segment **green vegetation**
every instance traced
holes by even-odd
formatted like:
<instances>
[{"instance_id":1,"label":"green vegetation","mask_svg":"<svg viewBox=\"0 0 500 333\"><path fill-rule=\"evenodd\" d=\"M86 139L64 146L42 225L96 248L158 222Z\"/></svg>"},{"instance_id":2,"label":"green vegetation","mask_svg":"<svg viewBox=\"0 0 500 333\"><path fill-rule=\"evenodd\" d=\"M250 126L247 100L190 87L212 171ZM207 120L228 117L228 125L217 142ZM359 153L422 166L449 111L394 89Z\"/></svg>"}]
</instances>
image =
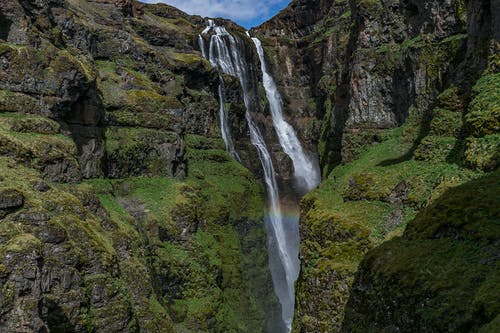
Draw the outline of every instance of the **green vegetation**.
<instances>
[{"instance_id":1,"label":"green vegetation","mask_svg":"<svg viewBox=\"0 0 500 333\"><path fill-rule=\"evenodd\" d=\"M108 158L108 164L114 171L110 172L112 177L116 178L141 175L158 176L175 176L171 163L177 151L181 146L181 140L177 133L161 130L142 128L133 128L109 127L106 132L106 150Z\"/></svg>"},{"instance_id":2,"label":"green vegetation","mask_svg":"<svg viewBox=\"0 0 500 333\"><path fill-rule=\"evenodd\" d=\"M73 23L76 34L50 23L45 16L34 13L23 46L0 42L0 56L4 62L0 100L0 236L0 277L2 281L2 313L9 313L11 323L34 321L50 332L88 331L218 332L264 332L266 327L267 311L275 302L267 261L263 192L250 171L231 159L221 140L207 137L220 135L213 117L218 107L212 88L218 79L210 65L192 47L191 38L199 33L200 21L180 13L173 15L171 7L133 4L134 15L119 21L115 20L132 8L118 8L113 4L68 0L57 15ZM83 171L89 176L88 168L99 169L95 173L109 178L81 180ZM239 82L227 80L229 89L239 89ZM241 107L232 103L230 108L244 117ZM26 293L13 280L26 282ZM29 288L39 288L43 278L43 295Z\"/></svg>"},{"instance_id":3,"label":"green vegetation","mask_svg":"<svg viewBox=\"0 0 500 333\"><path fill-rule=\"evenodd\" d=\"M270 282L265 268L267 264L263 225L263 205L261 189L253 180L251 173L233 160L225 151L223 140L189 135L186 139L189 164L188 177L183 181L161 177L151 178L142 177L116 180L99 179L86 181L98 194L100 201L118 228L117 232L136 242L139 250L144 238L155 248L153 257L155 269L168 273L167 279L178 282L176 290L165 299L150 301L156 313L168 313L179 330L202 332L214 331L228 331L243 332L264 330L265 307L274 300L272 294L262 296ZM131 145L147 130L123 129L123 138L128 137L126 144ZM122 146L115 133L109 133L109 145L115 149Z\"/></svg>"},{"instance_id":4,"label":"green vegetation","mask_svg":"<svg viewBox=\"0 0 500 333\"><path fill-rule=\"evenodd\" d=\"M405 327L404 318L397 313L412 313L413 329L435 331L452 329L458 331L477 331L482 327L487 332L494 331L487 328L489 323L490 328L495 327L494 321L500 310L498 302L500 295L495 285L499 284L500 266L495 258L497 249L496 242L500 236L500 223L498 219L500 212L500 199L497 193L500 186L500 173L497 171L490 175L450 189L444 193L442 197L420 213L408 226L403 237L398 237L369 252L361 265L357 283L371 286L362 292L356 291L353 299L346 311L345 329L351 332L364 332L370 329L380 331L391 325ZM373 306L383 306L390 315L387 319L374 319L373 314ZM413 304L423 304L417 308Z\"/></svg>"},{"instance_id":5,"label":"green vegetation","mask_svg":"<svg viewBox=\"0 0 500 333\"><path fill-rule=\"evenodd\" d=\"M261 188L254 182L254 177L250 171L232 159L225 150L223 141L219 138L215 139L189 135L186 139L189 177L187 183L199 189L207 210L205 216L210 221L215 221L219 218L226 216L233 220L245 218L252 220L262 220L264 203Z\"/></svg>"},{"instance_id":6,"label":"green vegetation","mask_svg":"<svg viewBox=\"0 0 500 333\"><path fill-rule=\"evenodd\" d=\"M422 114L413 108L404 126L389 130L376 132L376 138L368 145L359 145L347 135L343 143L353 145L357 152L357 159L335 168L316 190L306 196L302 205L304 215L301 221L303 240L300 251L308 263L301 273L301 279L297 289L298 311L312 303L319 304L310 297L318 297L315 287L323 290L316 317L303 316L295 329L331 328L333 315L335 323L341 323L351 287L360 262L366 263L367 274L355 283L367 283L364 278L375 284L376 291L369 290L362 296L353 295L354 300L369 298L373 304L359 303L348 311L364 311L362 317L348 312L346 319L349 331L383 330L383 326L370 326L370 316L377 300L381 298L395 300L398 311L413 313L412 305L423 301L418 297L439 294L429 300L428 312L416 313L424 328L438 330L439 323L450 322L446 315L460 329L469 325L474 315L482 305L497 306L489 299L479 299L480 290L488 287L498 273L498 268L478 266L479 258L491 257L493 239L498 239L499 225L493 222L498 214L498 172L484 178L484 171L494 170L499 166L500 142L497 128L489 126L495 123L495 100L486 97L496 95L498 89L491 81L491 76L484 76L474 87L474 96L466 116L466 125L461 121L466 110L455 86L447 89L436 98L435 108L430 114ZM400 277L396 290L387 292L387 287L396 272L409 272ZM464 281L446 292L442 283L450 283L458 277L464 276ZM437 237L460 237L464 242L430 240ZM498 311L492 308L485 311L491 315L481 323L488 323ZM478 300L477 305L467 306L466 300ZM416 268L429 267L429 273L423 273ZM308 281L318 281L319 285L310 285ZM479 244L471 239L482 239ZM404 319L393 317L394 322ZM422 214L416 214L427 207ZM370 250L383 243L381 247Z\"/></svg>"},{"instance_id":7,"label":"green vegetation","mask_svg":"<svg viewBox=\"0 0 500 333\"><path fill-rule=\"evenodd\" d=\"M477 82L473 89L474 98L470 104L469 111L465 117L468 131L472 135L477 137L500 132L500 73L497 74L485 75Z\"/></svg>"},{"instance_id":8,"label":"green vegetation","mask_svg":"<svg viewBox=\"0 0 500 333\"><path fill-rule=\"evenodd\" d=\"M31 112L37 109L37 101L33 98L27 95L19 93L15 93L7 90L0 90L0 112L18 112L22 113L27 112Z\"/></svg>"}]
</instances>

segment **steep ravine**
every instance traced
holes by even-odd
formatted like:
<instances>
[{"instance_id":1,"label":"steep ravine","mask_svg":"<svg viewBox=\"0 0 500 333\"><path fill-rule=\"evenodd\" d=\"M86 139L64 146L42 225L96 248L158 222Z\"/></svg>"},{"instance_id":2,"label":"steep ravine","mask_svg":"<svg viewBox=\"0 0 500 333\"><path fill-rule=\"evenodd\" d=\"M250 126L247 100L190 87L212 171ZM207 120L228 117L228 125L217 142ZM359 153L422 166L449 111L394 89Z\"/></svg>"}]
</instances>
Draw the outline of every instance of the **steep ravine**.
<instances>
[{"instance_id":1,"label":"steep ravine","mask_svg":"<svg viewBox=\"0 0 500 333\"><path fill-rule=\"evenodd\" d=\"M249 32L226 19L213 20L218 30L207 28L208 19L188 15L168 5L149 5L130 0L0 0L0 332L286 332L328 332L496 332L500 330L499 258L500 74L500 3L495 0L295 0L274 18ZM296 283L288 282L276 230L280 225L292 230L292 260L296 264L297 229L300 225L300 272ZM319 187L300 199L320 178L306 164L318 158L323 180ZM212 47L214 40L232 53L225 58Z\"/></svg>"},{"instance_id":2,"label":"steep ravine","mask_svg":"<svg viewBox=\"0 0 500 333\"><path fill-rule=\"evenodd\" d=\"M299 246L298 223L298 203L302 195L316 187L320 180L318 165L314 155L305 151L294 130L283 116L283 102L272 77L268 70L261 42L256 38L251 39L249 34L242 35L237 32L231 32L214 20L208 19L206 28L198 35L200 51L220 73L220 115L221 131L227 150L235 160L240 161L240 154L234 146L231 129L228 122L228 109L225 102L225 91L224 74L239 78L243 93L250 139L258 154L267 191L268 211L265 218L268 242L269 266L273 280L274 290L281 306L283 327L277 326L269 330L275 332L289 332L292 326L295 298L294 287L299 271L298 250ZM277 160L274 151L270 152L269 145L276 144L263 136L263 131L275 133L281 149L291 161L294 176L289 181L281 181L281 189L278 185L278 179L287 178L276 172L275 164ZM257 53L262 75L262 86L265 92L265 97L261 92L258 78L253 53ZM263 116L266 105L269 110L271 121L257 121ZM284 200L282 190L293 196L295 200Z\"/></svg>"}]
</instances>

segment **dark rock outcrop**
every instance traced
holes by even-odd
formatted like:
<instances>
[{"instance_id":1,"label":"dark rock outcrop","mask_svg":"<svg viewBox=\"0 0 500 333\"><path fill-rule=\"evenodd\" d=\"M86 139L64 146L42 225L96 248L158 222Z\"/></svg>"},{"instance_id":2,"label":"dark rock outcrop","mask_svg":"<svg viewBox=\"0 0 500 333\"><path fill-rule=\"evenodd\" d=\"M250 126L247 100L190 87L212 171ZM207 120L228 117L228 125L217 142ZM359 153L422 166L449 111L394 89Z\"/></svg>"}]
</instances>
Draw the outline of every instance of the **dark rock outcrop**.
<instances>
[{"instance_id":1,"label":"dark rock outcrop","mask_svg":"<svg viewBox=\"0 0 500 333\"><path fill-rule=\"evenodd\" d=\"M0 209L7 209L18 208L24 205L24 197L22 193L14 189L8 189L0 192Z\"/></svg>"}]
</instances>

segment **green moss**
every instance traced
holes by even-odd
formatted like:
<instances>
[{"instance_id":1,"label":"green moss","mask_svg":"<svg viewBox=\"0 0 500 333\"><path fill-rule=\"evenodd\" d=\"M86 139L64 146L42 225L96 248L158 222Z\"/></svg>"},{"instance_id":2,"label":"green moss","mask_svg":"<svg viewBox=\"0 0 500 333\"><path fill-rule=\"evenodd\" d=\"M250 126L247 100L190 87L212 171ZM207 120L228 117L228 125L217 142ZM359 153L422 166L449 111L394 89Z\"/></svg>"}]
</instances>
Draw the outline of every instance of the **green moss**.
<instances>
[{"instance_id":1,"label":"green moss","mask_svg":"<svg viewBox=\"0 0 500 333\"><path fill-rule=\"evenodd\" d=\"M9 118L0 117L0 152L24 162L40 170L44 170L46 166L58 161L63 160L67 163L67 167L75 170L79 170L77 158L76 159L77 151L75 144L69 137L62 135L52 135L38 134L30 132L25 133L10 131Z\"/></svg>"},{"instance_id":2,"label":"green moss","mask_svg":"<svg viewBox=\"0 0 500 333\"><path fill-rule=\"evenodd\" d=\"M398 239L384 245L372 253L369 258L377 258L371 269L377 274L376 291L379 297L390 297L398 306L398 316L391 316L392 324L405 327L401 319L407 314L411 313L412 318L418 318L418 328L426 327L427 329L438 330L451 327L457 330L477 328L488 317L478 320L476 313L486 314L482 302L478 289L482 286L484 279L493 279L498 272L498 266L494 269L479 264L482 258L491 257L492 248L484 247L485 243L463 242L451 242L447 240L403 241ZM373 324L352 315L348 308L346 318L347 326L351 332L361 332L369 326ZM366 303L373 302L375 295L365 295ZM425 305L417 308L412 307L415 301ZM390 279L396 275L396 286ZM377 331L384 328L379 325ZM368 309L362 308L365 313ZM475 302L470 301L476 298Z\"/></svg>"},{"instance_id":3,"label":"green moss","mask_svg":"<svg viewBox=\"0 0 500 333\"><path fill-rule=\"evenodd\" d=\"M1 114L0 122L0 187L19 188L25 196L25 206L7 215L0 225L1 251L41 250L43 244L28 232L39 236L45 227L57 235L60 248L68 252L73 261L40 251L45 263L55 263L64 268L74 262L84 292L75 296L82 299L82 308L74 316L83 330L94 331L108 330L124 322L124 331L174 331L170 313L174 314L178 326L190 331L255 332L265 331L265 308L259 304L273 297L267 263L263 225L264 206L262 190L250 172L229 157L222 141L192 136L187 139L190 158L189 174L184 181L159 176L121 179L93 179L80 184L54 184L47 180L48 190L36 191L33 186L41 181L43 168L53 162L78 169L77 150L72 138L62 134L60 125L46 117ZM118 55L113 29L97 22L108 22L110 13L101 10L105 5L70 0L67 4L68 19L96 34L100 50L112 46L109 56L113 61L93 61L75 52L63 30L49 27L50 39L57 47L44 38L38 39L40 53L30 48L0 45L0 53L7 58L14 74L9 80L15 83L29 76L45 80L43 101L52 103L58 93L54 89L69 71L85 88L95 80L106 111L106 148L107 162L118 156L125 161L146 155L183 153L184 146L180 136L173 132L146 128L179 128L171 114L183 108L183 103L212 98L208 92L194 93L185 87L179 66L197 70L209 69L209 64L197 54L164 49L159 52L135 35L130 35L131 51L129 56ZM0 90L0 112L37 112L41 102L26 95ZM188 35L196 27L187 20L160 18L152 24ZM166 169L160 160L144 158L140 167L155 175ZM156 61L152 66L132 60L138 52ZM58 305L62 302L57 291L43 297ZM28 223L30 214L39 214L44 222ZM1 290L8 304L11 291L6 284ZM91 28L85 20L89 15L99 18ZM61 305L61 313L73 316L71 309ZM66 330L70 328L49 325L49 330ZM1 262L0 275L10 272ZM128 33L133 23L132 17L126 24ZM256 289L263 290L264 295L257 295ZM30 308L37 303L25 302Z\"/></svg>"},{"instance_id":4,"label":"green moss","mask_svg":"<svg viewBox=\"0 0 500 333\"><path fill-rule=\"evenodd\" d=\"M106 61L98 61L97 66L100 78L98 82L98 86L103 95L103 102L106 107L110 108L114 111L111 116L114 120L125 125L134 126L153 123L158 127L168 127L171 123L170 117L163 112L169 109L179 109L183 106L175 96L165 95L158 84L153 82L147 75L131 68L132 64L121 63L124 65L118 65L114 62Z\"/></svg>"},{"instance_id":5,"label":"green moss","mask_svg":"<svg viewBox=\"0 0 500 333\"><path fill-rule=\"evenodd\" d=\"M143 128L133 128L109 127L106 132L106 148L109 158L109 162L113 167L114 172L112 177L122 177L142 175L157 176L170 176L172 173L172 158L171 153L181 145L179 136L174 132Z\"/></svg>"},{"instance_id":6,"label":"green moss","mask_svg":"<svg viewBox=\"0 0 500 333\"><path fill-rule=\"evenodd\" d=\"M442 131L440 123L450 127L460 128L460 109L454 89L440 96L434 122L430 127L433 135L425 135L423 140L419 138L426 127L426 122L416 112L412 112L406 123L401 127L377 133L378 138L376 142L359 151L356 159L335 168L316 190L307 195L302 202L301 234L303 238L301 245L301 255L306 264L303 268L297 287L297 313L309 316L296 324L297 331L322 327L326 330L331 328L332 320L339 323L343 320L344 308L349 296L349 291L359 264L368 250L390 239L396 238L402 234L408 222L415 218L416 212L433 203L440 194L471 179L479 177L482 173L464 169L449 158L453 154L459 139L448 136L449 131ZM448 126L449 119L456 125Z\"/></svg>"},{"instance_id":7,"label":"green moss","mask_svg":"<svg viewBox=\"0 0 500 333\"><path fill-rule=\"evenodd\" d=\"M40 240L31 234L20 234L11 239L5 246L4 251L9 252L28 252L34 250L41 250L42 244Z\"/></svg>"},{"instance_id":8,"label":"green moss","mask_svg":"<svg viewBox=\"0 0 500 333\"><path fill-rule=\"evenodd\" d=\"M264 327L262 310L258 309L251 296L247 281L243 279L242 259L242 252L239 238L231 226L219 227L215 226L206 231L199 231L190 241L193 247L193 251L188 253L177 247L165 244L165 258L178 269L173 270L178 278L186 279L189 274L189 279L183 291L183 297L175 300L172 309L178 322L184 322L182 326L188 326L200 331L253 331L257 332L262 331ZM212 324L206 322L206 318L212 318Z\"/></svg>"},{"instance_id":9,"label":"green moss","mask_svg":"<svg viewBox=\"0 0 500 333\"><path fill-rule=\"evenodd\" d=\"M195 65L204 64L206 63L206 60L199 55L201 54L195 53L180 53L172 51L168 55L176 62L186 65L191 66Z\"/></svg>"},{"instance_id":10,"label":"green moss","mask_svg":"<svg viewBox=\"0 0 500 333\"><path fill-rule=\"evenodd\" d=\"M463 125L462 122L462 114L458 112L454 112L447 109L435 108L433 111L433 116L432 120L430 124L430 130L429 134L437 136L444 136L453 137L459 132Z\"/></svg>"},{"instance_id":11,"label":"green moss","mask_svg":"<svg viewBox=\"0 0 500 333\"><path fill-rule=\"evenodd\" d=\"M463 104L459 96L459 91L457 87L453 86L440 93L436 99L436 103L437 107L454 112L463 112Z\"/></svg>"},{"instance_id":12,"label":"green moss","mask_svg":"<svg viewBox=\"0 0 500 333\"><path fill-rule=\"evenodd\" d=\"M438 331L450 329L457 330L477 331L480 327L493 321L500 310L498 303L498 293L493 286L499 282L500 265L495 261L495 243L500 236L500 225L498 218L500 211L500 198L495 194L500 185L500 174L497 172L490 175L448 190L436 202L425 209L410 223L402 238L396 238L369 252L360 267L357 285L363 284L363 291L356 289L353 301L346 311L345 329L354 332L362 332L372 325L378 332L391 325L404 329L409 326L404 318L413 318L412 329ZM373 308L383 307L390 316L382 318L374 316Z\"/></svg>"},{"instance_id":13,"label":"green moss","mask_svg":"<svg viewBox=\"0 0 500 333\"><path fill-rule=\"evenodd\" d=\"M50 64L50 70L59 73L66 73L75 70L80 73L84 74L85 78L90 81L96 78L96 73L91 63L86 59L82 57L79 58L70 53L68 50L59 50L54 60Z\"/></svg>"},{"instance_id":14,"label":"green moss","mask_svg":"<svg viewBox=\"0 0 500 333\"><path fill-rule=\"evenodd\" d=\"M60 130L60 125L56 122L52 120L45 117L37 116L26 115L16 114L0 114L0 126L8 129L14 132L30 133L45 134L59 134Z\"/></svg>"},{"instance_id":15,"label":"green moss","mask_svg":"<svg viewBox=\"0 0 500 333\"><path fill-rule=\"evenodd\" d=\"M222 218L227 214L232 220L246 217L252 220L257 220L263 217L263 205L261 188L254 182L251 172L233 160L225 150L221 150L224 146L222 140L207 139L197 136L187 136L186 140L189 172L188 182L201 190L200 194L206 203L207 211L205 215L209 220L215 221Z\"/></svg>"},{"instance_id":16,"label":"green moss","mask_svg":"<svg viewBox=\"0 0 500 333\"><path fill-rule=\"evenodd\" d=\"M494 170L500 166L500 134L493 134L491 135L487 135L481 138L470 138L466 140L466 149L464 155L465 163L472 168L488 171Z\"/></svg>"},{"instance_id":17,"label":"green moss","mask_svg":"<svg viewBox=\"0 0 500 333\"><path fill-rule=\"evenodd\" d=\"M410 239L419 238L430 238L437 237L440 232L446 235L454 234L461 238L472 239L487 239L494 240L500 237L500 222L496 220L500 210L500 198L495 194L500 186L500 173L496 172L488 176L450 189L438 200L417 216L413 222L408 227L405 233L405 237Z\"/></svg>"},{"instance_id":18,"label":"green moss","mask_svg":"<svg viewBox=\"0 0 500 333\"><path fill-rule=\"evenodd\" d=\"M32 97L27 95L6 90L0 90L0 112L15 112L26 113L35 111L38 109L38 105L37 100Z\"/></svg>"},{"instance_id":19,"label":"green moss","mask_svg":"<svg viewBox=\"0 0 500 333\"><path fill-rule=\"evenodd\" d=\"M212 140L199 137L189 137L186 142L199 150L194 152L196 156L196 165L203 174L203 179L187 177L186 184L164 178L140 178L110 181L104 180L95 180L89 181L97 190L105 206L110 212L112 220L117 216L122 219L128 214L112 200L135 200L145 205L146 216L152 218L169 231L171 235L176 235L173 219L180 215L184 221L197 222L202 217L205 221L204 230L198 230L188 239L186 244L163 243L157 251L160 267L168 267L169 276L172 280L179 281L182 288L179 294L172 295L169 310L177 326L192 330L243 331L263 331L264 315L256 305L255 297L249 290L248 280L244 277L242 264L243 258L240 238L233 227L228 221L236 221L249 216L263 216L262 205L258 213L245 206L224 204L228 212L235 212L228 215L220 213L220 201L240 195L249 197L244 200L257 200L261 206L260 190L253 182L249 172L225 156L222 162L218 159L228 153L210 149ZM229 174L232 184L221 182ZM162 313L160 304L154 302L157 312ZM216 146L224 147L223 143L215 140ZM206 325L209 318L214 318L213 324ZM214 154L220 156L215 159L219 162L212 161ZM264 246L261 250L254 249L254 254L264 250ZM213 196L219 190L220 198ZM221 170L216 164L223 164ZM222 280L218 281L218 275Z\"/></svg>"},{"instance_id":20,"label":"green moss","mask_svg":"<svg viewBox=\"0 0 500 333\"><path fill-rule=\"evenodd\" d=\"M382 12L383 8L382 3L378 0L357 0L356 3L360 5L362 8L375 17L379 16Z\"/></svg>"},{"instance_id":21,"label":"green moss","mask_svg":"<svg viewBox=\"0 0 500 333\"><path fill-rule=\"evenodd\" d=\"M451 137L433 136L431 135L426 137L422 140L417 148L414 153L414 158L419 161L442 162L446 162L448 157L455 147L457 141L455 137ZM439 128L437 132L441 132Z\"/></svg>"},{"instance_id":22,"label":"green moss","mask_svg":"<svg viewBox=\"0 0 500 333\"><path fill-rule=\"evenodd\" d=\"M475 136L482 136L500 132L500 74L493 74L489 75L486 75L479 79L473 89L474 98L469 106L469 111L466 115L465 118L469 133Z\"/></svg>"},{"instance_id":23,"label":"green moss","mask_svg":"<svg viewBox=\"0 0 500 333\"><path fill-rule=\"evenodd\" d=\"M164 177L140 177L120 180L94 179L85 182L93 186L104 201L103 203L110 212L112 217L116 217L117 220L130 220L130 217L123 207L118 204L115 200L120 197L125 198L135 199L146 205L147 213L159 221L166 221L170 219L170 215L179 192L177 185L180 181Z\"/></svg>"}]
</instances>

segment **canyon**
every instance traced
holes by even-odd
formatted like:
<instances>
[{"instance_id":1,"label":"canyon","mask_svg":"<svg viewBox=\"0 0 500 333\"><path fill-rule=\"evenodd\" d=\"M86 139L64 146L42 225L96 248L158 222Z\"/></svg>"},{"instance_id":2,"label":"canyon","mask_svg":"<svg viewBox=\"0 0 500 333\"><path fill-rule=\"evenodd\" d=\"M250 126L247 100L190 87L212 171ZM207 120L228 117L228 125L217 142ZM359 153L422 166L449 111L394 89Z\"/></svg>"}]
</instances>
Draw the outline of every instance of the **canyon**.
<instances>
[{"instance_id":1,"label":"canyon","mask_svg":"<svg viewBox=\"0 0 500 333\"><path fill-rule=\"evenodd\" d=\"M500 2L493 0L295 0L275 17L249 31L228 20L188 15L166 4L151 5L130 0L0 0L0 332L497 332L500 328L500 195Z\"/></svg>"}]
</instances>

